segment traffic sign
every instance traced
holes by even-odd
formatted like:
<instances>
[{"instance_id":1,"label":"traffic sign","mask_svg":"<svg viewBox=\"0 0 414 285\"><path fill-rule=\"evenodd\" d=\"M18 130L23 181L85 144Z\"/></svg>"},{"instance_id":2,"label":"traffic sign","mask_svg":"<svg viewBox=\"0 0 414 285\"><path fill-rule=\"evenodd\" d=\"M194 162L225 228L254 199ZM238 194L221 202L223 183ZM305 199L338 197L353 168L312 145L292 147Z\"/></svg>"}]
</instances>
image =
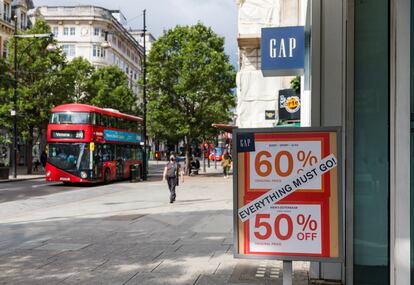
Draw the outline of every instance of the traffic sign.
<instances>
[{"instance_id":1,"label":"traffic sign","mask_svg":"<svg viewBox=\"0 0 414 285\"><path fill-rule=\"evenodd\" d=\"M342 221L341 217L342 201L340 189L340 174L339 128L300 128L282 129L235 129L232 137L236 140L249 138L249 148L234 148L234 212L235 256L241 258L267 258L287 260L318 260L341 261L343 248L342 243Z\"/></svg>"}]
</instances>

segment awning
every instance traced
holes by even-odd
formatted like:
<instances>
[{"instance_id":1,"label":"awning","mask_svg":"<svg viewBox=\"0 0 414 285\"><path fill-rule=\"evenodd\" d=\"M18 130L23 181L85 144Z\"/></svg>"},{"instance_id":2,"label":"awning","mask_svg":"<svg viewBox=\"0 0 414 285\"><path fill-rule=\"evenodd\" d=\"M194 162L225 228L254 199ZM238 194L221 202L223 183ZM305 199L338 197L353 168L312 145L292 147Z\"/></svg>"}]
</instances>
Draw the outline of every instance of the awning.
<instances>
[{"instance_id":1,"label":"awning","mask_svg":"<svg viewBox=\"0 0 414 285\"><path fill-rule=\"evenodd\" d=\"M226 124L212 124L212 126L220 130L230 133L232 133L232 130L238 128L238 126Z\"/></svg>"}]
</instances>

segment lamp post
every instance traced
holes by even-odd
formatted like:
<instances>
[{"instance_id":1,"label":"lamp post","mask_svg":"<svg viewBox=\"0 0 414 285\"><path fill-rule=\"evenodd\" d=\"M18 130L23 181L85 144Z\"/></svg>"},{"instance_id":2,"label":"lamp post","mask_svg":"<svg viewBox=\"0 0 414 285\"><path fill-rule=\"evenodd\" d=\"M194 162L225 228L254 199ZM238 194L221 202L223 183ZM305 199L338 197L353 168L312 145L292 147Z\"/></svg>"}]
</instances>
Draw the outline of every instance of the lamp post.
<instances>
[{"instance_id":1,"label":"lamp post","mask_svg":"<svg viewBox=\"0 0 414 285\"><path fill-rule=\"evenodd\" d=\"M17 104L17 18L15 15L14 20L14 72L13 93L13 110L11 111L11 115L13 118L13 171L13 178L17 178L17 124L17 118L16 114Z\"/></svg>"},{"instance_id":2,"label":"lamp post","mask_svg":"<svg viewBox=\"0 0 414 285\"><path fill-rule=\"evenodd\" d=\"M13 110L11 110L11 115L13 118L13 169L12 174L13 172L13 178L17 178L17 163L18 165L17 156L17 111L16 113L17 105L17 69L18 65L17 54L17 46L18 48L17 40L20 38L50 38L54 35L50 33L42 34L35 34L17 35L17 18L18 17L14 16L14 35L13 33L14 41L14 70L13 93ZM47 50L51 50L56 47L48 44ZM28 49L31 44L30 44L25 48Z\"/></svg>"},{"instance_id":3,"label":"lamp post","mask_svg":"<svg viewBox=\"0 0 414 285\"><path fill-rule=\"evenodd\" d=\"M146 92L146 11L144 8L143 13L143 47L144 51L143 60L143 128L144 150L144 156L143 163L144 167L143 172L143 179L147 181L147 133L146 122L147 124L146 115L146 107L147 103Z\"/></svg>"}]
</instances>

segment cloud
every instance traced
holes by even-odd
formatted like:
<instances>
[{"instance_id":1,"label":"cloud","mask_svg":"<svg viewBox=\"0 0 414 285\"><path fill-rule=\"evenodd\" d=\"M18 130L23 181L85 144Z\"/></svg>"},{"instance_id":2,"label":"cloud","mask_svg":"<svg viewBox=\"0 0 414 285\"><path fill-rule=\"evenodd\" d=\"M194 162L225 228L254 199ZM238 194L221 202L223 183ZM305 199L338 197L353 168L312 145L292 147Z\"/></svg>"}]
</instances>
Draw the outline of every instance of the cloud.
<instances>
[{"instance_id":1,"label":"cloud","mask_svg":"<svg viewBox=\"0 0 414 285\"><path fill-rule=\"evenodd\" d=\"M211 27L218 35L225 37L225 51L230 56L231 62L236 68L237 64L237 7L236 0L122 0L118 1L108 0L78 0L71 1L71 5L92 5L99 6L110 9L119 9L126 16L128 21L127 26L134 28L142 28L142 10L147 9L147 28L154 36L158 37L162 35L164 31L179 25L192 25L201 22L206 25ZM69 1L59 0L34 0L35 6L50 5L67 6Z\"/></svg>"}]
</instances>

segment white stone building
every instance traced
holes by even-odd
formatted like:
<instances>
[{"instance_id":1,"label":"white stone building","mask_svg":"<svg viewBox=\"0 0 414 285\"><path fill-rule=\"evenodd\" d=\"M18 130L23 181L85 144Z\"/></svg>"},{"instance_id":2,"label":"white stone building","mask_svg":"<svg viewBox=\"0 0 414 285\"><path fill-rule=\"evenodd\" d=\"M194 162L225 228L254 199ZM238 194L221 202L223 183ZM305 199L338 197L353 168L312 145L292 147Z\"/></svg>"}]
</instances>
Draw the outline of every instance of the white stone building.
<instances>
[{"instance_id":1,"label":"white stone building","mask_svg":"<svg viewBox=\"0 0 414 285\"><path fill-rule=\"evenodd\" d=\"M264 76L261 69L261 49L260 45L262 28L271 27L297 26L304 24L304 18L303 11L306 11L306 1L302 0L237 0L238 10L238 38L237 36L239 51L239 70L237 74L237 126L241 128L268 127L274 127L278 122L278 108L279 90L290 88L290 82L293 76L277 77ZM276 114L275 118L271 120L266 119L265 115L266 111L274 111Z\"/></svg>"},{"instance_id":2,"label":"white stone building","mask_svg":"<svg viewBox=\"0 0 414 285\"><path fill-rule=\"evenodd\" d=\"M130 33L138 42L142 47L144 45L143 36L143 30L139 29L135 30L129 30ZM146 46L146 54L148 55L153 43L156 39L155 38L152 34L147 31L145 39L146 38L145 42Z\"/></svg>"},{"instance_id":3,"label":"white stone building","mask_svg":"<svg viewBox=\"0 0 414 285\"><path fill-rule=\"evenodd\" d=\"M126 19L119 10L109 10L101 7L91 6L40 6L30 11L30 16L34 19L41 17L50 25L55 38L65 53L69 60L80 56L90 61L92 65L98 68L104 66L115 65L125 72L129 80L129 85L136 96L138 93L138 86L137 81L141 76L141 65L143 53L143 49L138 42L128 31L125 27ZM102 43L110 43L105 45Z\"/></svg>"}]
</instances>

